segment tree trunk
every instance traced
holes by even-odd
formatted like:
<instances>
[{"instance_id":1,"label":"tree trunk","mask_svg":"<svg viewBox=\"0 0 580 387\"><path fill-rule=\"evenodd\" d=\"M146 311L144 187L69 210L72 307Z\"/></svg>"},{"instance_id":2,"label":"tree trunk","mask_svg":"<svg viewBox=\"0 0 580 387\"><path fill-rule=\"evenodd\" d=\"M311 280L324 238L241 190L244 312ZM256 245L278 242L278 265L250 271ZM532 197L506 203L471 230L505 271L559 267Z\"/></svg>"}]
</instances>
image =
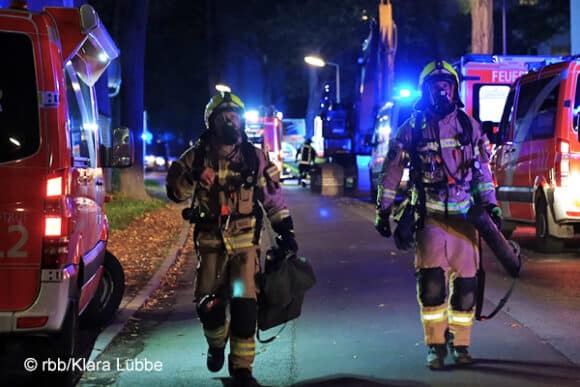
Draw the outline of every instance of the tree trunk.
<instances>
[{"instance_id":1,"label":"tree trunk","mask_svg":"<svg viewBox=\"0 0 580 387\"><path fill-rule=\"evenodd\" d=\"M139 0L137 1L121 1L119 5L119 17L117 21L119 25L119 44L121 52L120 56L123 82L120 90L121 108L121 124L130 128L135 145L135 162L131 168L120 170L120 191L129 198L136 199L144 199L148 197L144 187L143 142L141 136L143 128L144 94L144 65L146 32L148 0Z\"/></svg>"},{"instance_id":2,"label":"tree trunk","mask_svg":"<svg viewBox=\"0 0 580 387\"><path fill-rule=\"evenodd\" d=\"M493 0L470 0L472 23L472 53L491 54L493 53Z\"/></svg>"}]
</instances>

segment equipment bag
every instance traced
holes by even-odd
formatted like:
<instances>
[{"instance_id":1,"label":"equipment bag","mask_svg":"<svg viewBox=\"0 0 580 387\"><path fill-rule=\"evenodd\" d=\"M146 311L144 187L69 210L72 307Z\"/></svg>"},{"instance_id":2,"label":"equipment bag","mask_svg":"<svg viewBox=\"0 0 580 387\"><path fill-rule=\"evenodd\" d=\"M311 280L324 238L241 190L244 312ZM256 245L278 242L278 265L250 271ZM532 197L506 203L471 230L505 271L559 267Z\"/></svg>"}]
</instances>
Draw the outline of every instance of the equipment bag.
<instances>
[{"instance_id":1,"label":"equipment bag","mask_svg":"<svg viewBox=\"0 0 580 387\"><path fill-rule=\"evenodd\" d=\"M288 256L280 249L276 247L268 251L264 269L259 278L260 292L258 296L258 328L263 331L285 323L300 316L305 293L316 284L316 279L312 265L305 258L294 255Z\"/></svg>"}]
</instances>

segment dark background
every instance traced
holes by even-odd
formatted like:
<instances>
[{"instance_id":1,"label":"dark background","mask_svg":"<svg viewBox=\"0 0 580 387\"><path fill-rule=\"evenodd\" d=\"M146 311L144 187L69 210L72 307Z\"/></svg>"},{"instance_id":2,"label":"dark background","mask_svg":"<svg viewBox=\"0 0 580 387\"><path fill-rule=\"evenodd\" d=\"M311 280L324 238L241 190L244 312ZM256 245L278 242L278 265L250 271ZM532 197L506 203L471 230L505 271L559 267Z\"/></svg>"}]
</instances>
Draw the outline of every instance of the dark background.
<instances>
[{"instance_id":1,"label":"dark background","mask_svg":"<svg viewBox=\"0 0 580 387\"><path fill-rule=\"evenodd\" d=\"M149 117L148 127L156 139L170 140L173 145L170 153L179 154L190 139L195 138L203 127L203 110L217 83L226 83L245 101L247 109L272 104L287 117L305 117L309 92L309 72L316 71L320 82L334 82L335 73L334 66L315 70L303 62L304 55L315 54L340 65L342 101L348 107L355 102L359 69L357 62L363 42L369 32L369 22L362 17L377 17L378 0L312 0L278 1L254 0L141 0L134 3L147 5L147 16L144 92L144 105ZM398 29L398 45L395 60L395 82L416 85L418 74L425 63L437 57L452 61L470 52L471 32L471 17L469 13L469 0L392 0L394 19ZM527 2L508 0L508 54L536 54L540 43L559 33L569 31L569 0ZM114 37L118 30L117 2L113 0L88 1L95 7ZM494 53L501 53L501 1L495 1Z\"/></svg>"}]
</instances>

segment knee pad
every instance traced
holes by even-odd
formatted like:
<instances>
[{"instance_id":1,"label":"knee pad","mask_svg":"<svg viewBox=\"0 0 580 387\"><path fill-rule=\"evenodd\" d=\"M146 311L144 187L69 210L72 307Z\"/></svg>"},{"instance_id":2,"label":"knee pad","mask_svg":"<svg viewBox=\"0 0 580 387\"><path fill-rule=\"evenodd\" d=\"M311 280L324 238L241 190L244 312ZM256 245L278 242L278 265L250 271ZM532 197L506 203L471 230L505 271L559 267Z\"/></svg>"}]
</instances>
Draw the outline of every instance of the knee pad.
<instances>
[{"instance_id":1,"label":"knee pad","mask_svg":"<svg viewBox=\"0 0 580 387\"><path fill-rule=\"evenodd\" d=\"M197 313L205 329L217 329L225 324L226 316L226 307L225 303L214 295L207 295L200 300L196 305Z\"/></svg>"},{"instance_id":2,"label":"knee pad","mask_svg":"<svg viewBox=\"0 0 580 387\"><path fill-rule=\"evenodd\" d=\"M474 307L475 303L475 297L477 289L477 282L476 277L470 277L466 278L456 278L453 282L453 292L450 303L453 310L462 311L470 311Z\"/></svg>"},{"instance_id":3,"label":"knee pad","mask_svg":"<svg viewBox=\"0 0 580 387\"><path fill-rule=\"evenodd\" d=\"M434 306L438 306L444 303L446 295L445 284L445 275L443 269L439 268L423 268L418 271L417 276L417 281L419 296L422 305L427 307Z\"/></svg>"},{"instance_id":4,"label":"knee pad","mask_svg":"<svg viewBox=\"0 0 580 387\"><path fill-rule=\"evenodd\" d=\"M232 335L241 338L252 338L255 333L257 321L257 305L256 300L249 298L233 298L230 304L230 312L231 316L230 329Z\"/></svg>"}]
</instances>

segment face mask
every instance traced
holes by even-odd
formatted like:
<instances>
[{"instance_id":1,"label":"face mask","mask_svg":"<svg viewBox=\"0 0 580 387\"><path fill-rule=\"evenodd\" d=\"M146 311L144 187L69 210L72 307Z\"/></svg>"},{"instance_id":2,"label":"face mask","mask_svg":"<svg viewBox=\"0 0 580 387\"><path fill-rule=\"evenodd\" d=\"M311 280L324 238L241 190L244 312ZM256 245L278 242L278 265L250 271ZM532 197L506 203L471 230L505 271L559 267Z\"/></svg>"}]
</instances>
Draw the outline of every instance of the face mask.
<instances>
[{"instance_id":1,"label":"face mask","mask_svg":"<svg viewBox=\"0 0 580 387\"><path fill-rule=\"evenodd\" d=\"M239 129L235 123L223 115L219 115L215 118L214 123L215 137L220 144L227 145L233 145L239 142L240 137L240 133Z\"/></svg>"},{"instance_id":2,"label":"face mask","mask_svg":"<svg viewBox=\"0 0 580 387\"><path fill-rule=\"evenodd\" d=\"M443 90L438 90L435 94L433 104L434 111L439 115L444 116L452 112L455 106L455 105L451 100L448 94Z\"/></svg>"}]
</instances>

